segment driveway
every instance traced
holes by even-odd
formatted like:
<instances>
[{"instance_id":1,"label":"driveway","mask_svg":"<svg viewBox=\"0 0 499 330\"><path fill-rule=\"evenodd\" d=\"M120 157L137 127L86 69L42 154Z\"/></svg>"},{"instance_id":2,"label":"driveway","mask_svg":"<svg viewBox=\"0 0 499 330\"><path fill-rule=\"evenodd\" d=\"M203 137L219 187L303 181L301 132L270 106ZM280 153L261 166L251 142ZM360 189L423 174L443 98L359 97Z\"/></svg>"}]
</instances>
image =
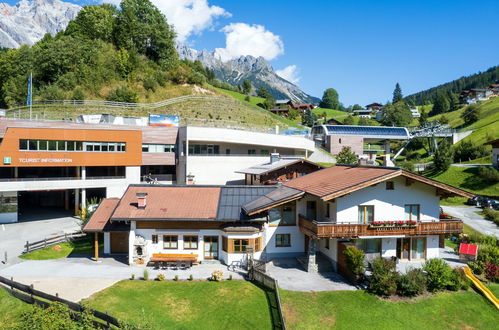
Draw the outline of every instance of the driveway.
<instances>
[{"instance_id":1,"label":"driveway","mask_svg":"<svg viewBox=\"0 0 499 330\"><path fill-rule=\"evenodd\" d=\"M7 252L8 264L18 263L21 260L17 257L23 252L26 241L37 241L48 237L76 231L80 229L79 220L73 217L61 217L46 220L30 221L5 224L0 224L0 269L6 266L5 264L5 252Z\"/></svg>"},{"instance_id":2,"label":"driveway","mask_svg":"<svg viewBox=\"0 0 499 330\"><path fill-rule=\"evenodd\" d=\"M448 214L455 217L460 219L466 224L483 234L488 235L499 237L499 227L491 221L490 221L475 213L482 210L481 208L470 206L442 206L443 211Z\"/></svg>"}]
</instances>

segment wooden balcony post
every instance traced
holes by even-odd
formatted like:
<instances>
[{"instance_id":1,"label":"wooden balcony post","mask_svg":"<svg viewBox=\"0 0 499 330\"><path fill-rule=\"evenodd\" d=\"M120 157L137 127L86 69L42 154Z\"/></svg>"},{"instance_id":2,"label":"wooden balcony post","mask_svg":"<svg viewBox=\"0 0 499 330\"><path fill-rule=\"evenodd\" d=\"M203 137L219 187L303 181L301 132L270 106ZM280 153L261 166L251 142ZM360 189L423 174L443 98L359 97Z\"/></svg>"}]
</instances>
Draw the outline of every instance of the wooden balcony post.
<instances>
[{"instance_id":1,"label":"wooden balcony post","mask_svg":"<svg viewBox=\"0 0 499 330\"><path fill-rule=\"evenodd\" d=\"M94 234L94 249L95 257L95 261L98 261L99 257L99 249L98 234L96 231Z\"/></svg>"}]
</instances>

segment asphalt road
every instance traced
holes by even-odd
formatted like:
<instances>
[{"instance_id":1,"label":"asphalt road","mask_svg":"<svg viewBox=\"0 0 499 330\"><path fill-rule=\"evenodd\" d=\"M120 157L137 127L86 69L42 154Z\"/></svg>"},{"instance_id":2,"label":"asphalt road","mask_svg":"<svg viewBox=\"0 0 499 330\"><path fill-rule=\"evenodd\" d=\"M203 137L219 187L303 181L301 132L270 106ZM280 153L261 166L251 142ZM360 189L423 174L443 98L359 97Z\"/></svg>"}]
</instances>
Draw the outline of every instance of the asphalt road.
<instances>
[{"instance_id":1,"label":"asphalt road","mask_svg":"<svg viewBox=\"0 0 499 330\"><path fill-rule=\"evenodd\" d=\"M493 235L499 238L499 227L491 221L485 219L481 216L475 213L475 212L483 210L481 208L469 206L442 206L443 211L448 214L457 218L461 219L464 223L468 225L474 229L486 235Z\"/></svg>"},{"instance_id":2,"label":"asphalt road","mask_svg":"<svg viewBox=\"0 0 499 330\"><path fill-rule=\"evenodd\" d=\"M23 251L26 241L36 241L44 239L48 237L76 231L80 228L78 219L71 217L63 217L54 219L22 222L6 224L0 224L0 269L6 266L5 263L5 252L7 252L7 265L19 262L20 258L17 258Z\"/></svg>"}]
</instances>

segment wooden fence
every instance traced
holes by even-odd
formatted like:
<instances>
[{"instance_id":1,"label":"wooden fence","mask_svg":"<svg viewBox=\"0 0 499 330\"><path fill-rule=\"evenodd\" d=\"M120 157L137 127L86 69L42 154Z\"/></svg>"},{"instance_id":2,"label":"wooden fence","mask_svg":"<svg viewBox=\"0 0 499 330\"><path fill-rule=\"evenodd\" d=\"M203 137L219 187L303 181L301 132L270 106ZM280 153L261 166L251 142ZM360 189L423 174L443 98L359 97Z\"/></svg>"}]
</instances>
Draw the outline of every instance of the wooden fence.
<instances>
[{"instance_id":1,"label":"wooden fence","mask_svg":"<svg viewBox=\"0 0 499 330\"><path fill-rule=\"evenodd\" d=\"M76 239L85 237L87 235L79 231L78 232L68 233L70 234L64 233L66 234L46 238L43 240L31 242L27 241L24 247L25 249L25 253L40 249L65 242L71 241Z\"/></svg>"},{"instance_id":2,"label":"wooden fence","mask_svg":"<svg viewBox=\"0 0 499 330\"><path fill-rule=\"evenodd\" d=\"M261 271L255 267L255 261L258 263L258 260L253 260L251 267L249 271L250 279L258 283L266 288L271 290L274 295L274 299L269 298L269 305L271 309L276 311L277 315L277 320L274 320L274 328L285 330L286 329L284 316L282 310L282 306L279 293L277 280Z\"/></svg>"},{"instance_id":3,"label":"wooden fence","mask_svg":"<svg viewBox=\"0 0 499 330\"><path fill-rule=\"evenodd\" d=\"M68 306L69 309L75 313L80 313L84 310L88 311L98 320L96 324L101 327L106 327L108 328L112 325L120 328L120 321L106 313L86 308L80 304L69 301L56 296L51 295L34 289L34 287L16 282L11 279L10 280L4 277L0 276L0 283L5 284L4 288L13 296L29 304L36 304L45 308L49 306L53 302L58 302Z\"/></svg>"}]
</instances>

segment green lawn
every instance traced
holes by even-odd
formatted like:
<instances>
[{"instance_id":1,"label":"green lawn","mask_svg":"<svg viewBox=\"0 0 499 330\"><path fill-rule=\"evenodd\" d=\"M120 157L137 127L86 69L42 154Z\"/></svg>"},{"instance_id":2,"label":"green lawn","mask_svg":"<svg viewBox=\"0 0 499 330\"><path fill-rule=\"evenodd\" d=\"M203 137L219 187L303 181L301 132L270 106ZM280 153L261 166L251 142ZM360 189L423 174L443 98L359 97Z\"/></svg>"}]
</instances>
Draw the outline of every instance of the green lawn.
<instances>
[{"instance_id":1,"label":"green lawn","mask_svg":"<svg viewBox=\"0 0 499 330\"><path fill-rule=\"evenodd\" d=\"M499 184L495 184L486 179L479 176L478 172L478 168L455 167L451 166L448 170L442 173L429 172L424 174L434 179L457 187L476 194L481 194L494 196L499 195Z\"/></svg>"},{"instance_id":2,"label":"green lawn","mask_svg":"<svg viewBox=\"0 0 499 330\"><path fill-rule=\"evenodd\" d=\"M256 104L262 103L265 99L260 97L252 96L248 96L250 97L250 101L249 102L245 100L246 96L246 95L233 91L227 90L220 88L213 87L213 89L214 89L223 94L225 94L242 102L256 106L258 105Z\"/></svg>"},{"instance_id":3,"label":"green lawn","mask_svg":"<svg viewBox=\"0 0 499 330\"><path fill-rule=\"evenodd\" d=\"M31 306L12 296L4 289L0 287L0 329L16 329L22 313L27 310L31 308Z\"/></svg>"},{"instance_id":4,"label":"green lawn","mask_svg":"<svg viewBox=\"0 0 499 330\"><path fill-rule=\"evenodd\" d=\"M479 294L472 290L466 292L448 293L441 293L428 297L415 298L409 302L394 302L383 300L364 291L356 291L318 292L310 293L286 291L282 290L281 295L286 323L288 329L422 329L447 329L451 328L464 329L495 329L499 323L499 314L495 307ZM494 292L499 292L499 284L490 284Z\"/></svg>"},{"instance_id":5,"label":"green lawn","mask_svg":"<svg viewBox=\"0 0 499 330\"><path fill-rule=\"evenodd\" d=\"M108 311L112 315L122 320L136 324L147 324L147 329L268 329L273 327L265 293L262 289L248 282L238 281L210 282L195 282L121 281L111 287L93 295L89 299L90 306L98 310Z\"/></svg>"},{"instance_id":6,"label":"green lawn","mask_svg":"<svg viewBox=\"0 0 499 330\"><path fill-rule=\"evenodd\" d=\"M93 248L93 241L92 237L88 236L87 238L71 242L67 242L30 252L19 256L20 258L28 260L44 260L64 258L73 255L91 255L94 253ZM103 248L103 240L101 236L99 239L99 249L102 250Z\"/></svg>"}]
</instances>

